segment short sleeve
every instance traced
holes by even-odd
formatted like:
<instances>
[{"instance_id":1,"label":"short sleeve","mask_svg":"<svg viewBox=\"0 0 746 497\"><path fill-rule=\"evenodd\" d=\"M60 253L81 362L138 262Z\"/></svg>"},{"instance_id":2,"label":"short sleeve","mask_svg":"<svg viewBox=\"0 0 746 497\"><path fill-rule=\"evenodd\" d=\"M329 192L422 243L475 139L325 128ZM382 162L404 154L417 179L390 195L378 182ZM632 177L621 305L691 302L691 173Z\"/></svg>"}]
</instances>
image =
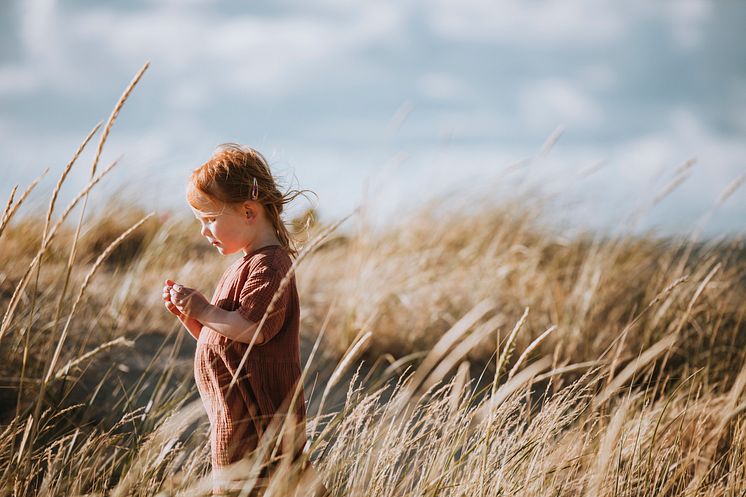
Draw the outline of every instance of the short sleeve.
<instances>
[{"instance_id":1,"label":"short sleeve","mask_svg":"<svg viewBox=\"0 0 746 497\"><path fill-rule=\"evenodd\" d=\"M260 323L275 293L278 289L283 276L281 272L267 266L259 266L253 270L247 279L240 292L238 312L245 318L256 323ZM288 288L287 285L276 299L261 329L265 341L254 346L260 346L265 344L279 332L285 319L288 296Z\"/></svg>"}]
</instances>

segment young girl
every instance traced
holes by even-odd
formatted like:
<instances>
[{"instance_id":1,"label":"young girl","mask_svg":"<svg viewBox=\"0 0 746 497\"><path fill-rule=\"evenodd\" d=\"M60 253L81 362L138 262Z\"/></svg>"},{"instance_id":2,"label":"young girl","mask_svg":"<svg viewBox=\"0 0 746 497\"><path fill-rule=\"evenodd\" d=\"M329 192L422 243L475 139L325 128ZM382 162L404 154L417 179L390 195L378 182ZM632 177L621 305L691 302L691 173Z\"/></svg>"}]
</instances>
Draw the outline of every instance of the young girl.
<instances>
[{"instance_id":1,"label":"young girl","mask_svg":"<svg viewBox=\"0 0 746 497\"><path fill-rule=\"evenodd\" d=\"M195 380L210 422L211 461L215 480L214 493L225 492L224 474L228 466L251 454L258 447L262 436L271 424L278 432L286 413L293 423L286 423L279 456L262 469L260 477L271 477L282 457L296 461L301 456L305 442L305 401L301 375L299 341L299 300L294 274L287 276L294 257L298 256L288 231L281 218L284 205L303 192L282 193L278 190L266 159L256 150L235 144L223 144L208 161L192 173L187 189L187 201L201 225L201 233L221 255L243 254L224 271L209 302L200 292L170 279L166 280L162 293L166 308L177 317L197 342L194 364Z\"/></svg>"}]
</instances>

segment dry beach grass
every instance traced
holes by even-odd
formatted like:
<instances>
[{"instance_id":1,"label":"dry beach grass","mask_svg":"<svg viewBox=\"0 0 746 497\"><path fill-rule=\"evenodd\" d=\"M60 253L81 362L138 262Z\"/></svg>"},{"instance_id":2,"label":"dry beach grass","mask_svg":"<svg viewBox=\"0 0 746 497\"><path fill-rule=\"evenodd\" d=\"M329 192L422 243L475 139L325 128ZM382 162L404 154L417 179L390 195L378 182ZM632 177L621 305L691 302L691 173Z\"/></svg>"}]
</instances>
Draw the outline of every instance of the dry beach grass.
<instances>
[{"instance_id":1,"label":"dry beach grass","mask_svg":"<svg viewBox=\"0 0 746 497\"><path fill-rule=\"evenodd\" d=\"M473 201L482 208L466 210L443 200L423 207L382 233L367 228L364 209L351 219L357 228L342 236L335 225L311 224L296 272L302 304L303 357L313 464L334 495L427 496L445 495L736 496L746 492L746 326L746 254L742 237L707 240L585 234L566 237L543 224L538 199L518 195L495 204L486 199ZM85 191L67 213L81 207L78 223L56 225L56 195L46 213L17 214L25 197L14 192L0 224L0 402L0 495L207 495L209 489L206 421L191 376L191 339L164 310L158 296L165 274L199 283L199 289L209 293L226 264L201 240L192 220L144 212L120 199L106 211L119 213L85 220ZM280 496L308 488L281 477L265 493ZM99 153L125 98L147 67L143 68L120 100L99 141ZM256 469L250 461L239 469L246 496ZM92 183L107 174L93 166ZM737 180L721 201L734 193L742 180Z\"/></svg>"}]
</instances>

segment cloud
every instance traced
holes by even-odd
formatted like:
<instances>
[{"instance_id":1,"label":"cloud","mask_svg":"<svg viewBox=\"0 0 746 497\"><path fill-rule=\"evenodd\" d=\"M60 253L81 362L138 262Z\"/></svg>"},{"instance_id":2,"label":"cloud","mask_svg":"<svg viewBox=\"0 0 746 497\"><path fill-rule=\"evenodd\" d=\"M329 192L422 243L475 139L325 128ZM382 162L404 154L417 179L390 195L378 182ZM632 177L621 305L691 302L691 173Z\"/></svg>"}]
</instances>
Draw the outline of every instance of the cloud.
<instances>
[{"instance_id":1,"label":"cloud","mask_svg":"<svg viewBox=\"0 0 746 497\"><path fill-rule=\"evenodd\" d=\"M685 106L678 106L669 111L665 128L621 142L614 147L617 162L625 164L626 178L631 181L637 176L648 175L660 167L677 167L689 158L696 158L696 169L706 170L707 174L696 187L708 191L708 195L716 195L715 185L723 185L746 171L743 159L746 155L746 144L738 137L731 137L718 134L704 124L691 109Z\"/></svg>"},{"instance_id":2,"label":"cloud","mask_svg":"<svg viewBox=\"0 0 746 497\"><path fill-rule=\"evenodd\" d=\"M194 111L208 106L211 100L208 89L204 83L193 79L186 79L173 82L171 88L166 97L166 102L167 106L173 109L179 109L189 111Z\"/></svg>"},{"instance_id":3,"label":"cloud","mask_svg":"<svg viewBox=\"0 0 746 497\"><path fill-rule=\"evenodd\" d=\"M664 11L664 15L670 25L672 37L680 47L688 49L698 46L702 42L703 36L703 25L708 19L711 13L712 6L710 2L706 0L678 0L677 2L663 4Z\"/></svg>"},{"instance_id":4,"label":"cloud","mask_svg":"<svg viewBox=\"0 0 746 497\"><path fill-rule=\"evenodd\" d=\"M99 172L117 158L119 162L95 190L91 197L104 202L109 193L125 188L132 193L133 200L150 205L178 205L183 201L182 190L189 172L207 158L219 139L198 121L175 118L146 130L115 126L105 145L98 167ZM37 130L32 134L19 129L6 119L0 119L0 150L4 151L0 164L1 187L0 196L7 197L13 184L18 184L21 192L48 166L50 171L29 198L37 205L46 202L60 174L91 128L76 125L64 131ZM101 134L100 129L73 167L60 195L60 204L64 205L89 182L91 166Z\"/></svg>"},{"instance_id":5,"label":"cloud","mask_svg":"<svg viewBox=\"0 0 746 497\"><path fill-rule=\"evenodd\" d=\"M734 136L721 135L698 115L708 108L716 115L720 107L696 92L694 74L676 92L652 93L660 88L659 62L676 63L676 51L704 45L705 35L728 25L707 21L725 15L703 0L658 3L569 0L488 2L484 0L389 2L326 0L312 6L283 3L271 5L272 15L225 13L220 2L147 2L140 10L130 5L115 11L107 3L84 8L45 0L30 0L17 9L22 18L9 24L22 44L8 65L0 66L0 98L20 97L0 118L0 150L5 150L2 177L25 184L47 165L60 169L97 118L104 118L126 83L146 59L153 65L120 118L106 148L104 163L125 152L121 173L132 171L137 178L156 178L142 189L154 192L182 179L182 174L221 141L252 139L261 150L280 149L280 163L296 165L301 185L318 190L322 207L340 211L356 203L361 176L379 166L390 148L403 147L413 157L396 170L402 197L411 199L452 182L454 166L463 182L480 183L496 170L538 150L548 134L560 123L578 133L571 148L563 138L537 168L538 180L551 181L571 168L587 168L598 160L609 159L610 164L579 184L584 196L597 195L611 216L621 207L670 180L670 171L692 156L699 158L691 179L660 206L666 208L698 206L717 195L743 168L745 118L746 87L734 64L712 66L725 89L720 115L731 122ZM400 111L401 128L385 135L386 122L400 101L411 102ZM695 57L732 57L733 52L702 52ZM738 191L725 208L732 213L743 197ZM421 192L409 192L405 178L416 184L424 177ZM664 127L647 134L641 128Z\"/></svg>"},{"instance_id":6,"label":"cloud","mask_svg":"<svg viewBox=\"0 0 746 497\"><path fill-rule=\"evenodd\" d=\"M198 79L211 88L226 90L249 96L279 96L305 85L309 77L324 77L324 69L333 67L346 57L352 58L360 48L392 35L398 28L399 18L396 9L383 5L371 5L344 19L293 15L266 17L248 15L222 16L186 9L163 8L125 13L98 10L82 12L72 19L74 32L79 44L89 44L95 40L100 44L100 50L110 52L118 59L133 63L148 59L171 75ZM182 90L194 96L195 86Z\"/></svg>"},{"instance_id":7,"label":"cloud","mask_svg":"<svg viewBox=\"0 0 746 497\"><path fill-rule=\"evenodd\" d=\"M432 100L456 100L469 99L475 96L474 91L465 80L448 73L442 72L430 72L420 75L416 82L417 87L421 95Z\"/></svg>"},{"instance_id":8,"label":"cloud","mask_svg":"<svg viewBox=\"0 0 746 497\"><path fill-rule=\"evenodd\" d=\"M529 83L521 92L519 96L519 115L523 116L529 126L538 131L547 131L561 123L574 128L579 128L598 125L605 116L600 105L576 84L569 80L558 78L547 78Z\"/></svg>"},{"instance_id":9,"label":"cloud","mask_svg":"<svg viewBox=\"0 0 746 497\"><path fill-rule=\"evenodd\" d=\"M590 64L583 66L578 70L577 75L578 80L582 83L584 87L594 90L608 90L616 87L619 82L618 74L611 65L598 63L596 64Z\"/></svg>"},{"instance_id":10,"label":"cloud","mask_svg":"<svg viewBox=\"0 0 746 497\"><path fill-rule=\"evenodd\" d=\"M0 66L0 97L7 95L16 95L35 91L42 85L39 77L33 70L26 66L18 65L7 65L5 66Z\"/></svg>"},{"instance_id":11,"label":"cloud","mask_svg":"<svg viewBox=\"0 0 746 497\"><path fill-rule=\"evenodd\" d=\"M634 198L639 204L660 194L673 182L682 166L688 159L695 159L695 164L686 172L686 180L659 202L648 216L646 223L651 226L656 225L666 231L687 233L715 203L727 186L738 177L746 173L743 159L746 155L746 144L738 137L724 136L705 126L692 110L686 107L677 107L668 114L668 126L664 129L636 137L616 144L609 152L612 159L614 175L606 179L607 184L617 184L624 187L620 192L609 196L610 202L628 202ZM704 231L713 234L742 229L743 221L746 216L746 189L740 188L719 209L717 215L710 220Z\"/></svg>"},{"instance_id":12,"label":"cloud","mask_svg":"<svg viewBox=\"0 0 746 497\"><path fill-rule=\"evenodd\" d=\"M525 45L548 46L581 46L587 44L608 44L620 41L629 34L634 24L650 19L661 22L667 27L672 38L683 48L692 48L702 41L704 25L712 9L711 0L682 0L674 2L649 2L645 0L629 0L625 2L590 0L553 0L537 1L505 0L498 2L487 0L463 0L456 2L445 0L436 0L426 4L425 11L428 24L434 32L445 39Z\"/></svg>"},{"instance_id":13,"label":"cloud","mask_svg":"<svg viewBox=\"0 0 746 497\"><path fill-rule=\"evenodd\" d=\"M58 14L56 10L54 0L30 0L21 4L22 10L20 28L20 33L26 52L33 57L45 57L56 48L50 45L49 41L57 35L55 19Z\"/></svg>"},{"instance_id":14,"label":"cloud","mask_svg":"<svg viewBox=\"0 0 746 497\"><path fill-rule=\"evenodd\" d=\"M283 16L226 15L205 6L162 3L140 10L115 10L103 7L81 8L55 4L52 0L30 0L22 4L18 28L23 51L17 65L0 67L0 94L9 95L22 93L31 89L48 91L69 96L90 97L94 82L101 79L103 66L109 75L127 77L149 59L154 69L171 81L190 107L202 105L205 91L257 97L276 97L299 91L314 77L322 81L328 72L355 65L360 68L365 62L359 58L359 50L374 44L398 43L403 12L392 4L362 4L356 9L348 9L335 16L317 16L295 8ZM179 101L173 94L170 102Z\"/></svg>"},{"instance_id":15,"label":"cloud","mask_svg":"<svg viewBox=\"0 0 746 497\"><path fill-rule=\"evenodd\" d=\"M426 12L428 23L433 31L446 39L527 44L548 44L552 43L573 44L590 42L603 43L616 40L625 33L625 18L623 8L614 3L599 2L595 0L555 0L539 2L527 2L520 0L507 0L497 3L487 0L465 0L457 2L446 0L436 0Z\"/></svg>"},{"instance_id":16,"label":"cloud","mask_svg":"<svg viewBox=\"0 0 746 497\"><path fill-rule=\"evenodd\" d=\"M387 215L394 215L404 204L413 207L417 199L441 194L457 184L492 194L496 200L515 193L522 186L535 186L551 198L550 208L546 213L552 221L569 221L571 226L614 231L629 229L642 230L655 226L658 234L689 233L731 182L745 173L746 144L737 137L726 137L707 127L690 108L684 106L671 109L664 129L623 139L609 145L589 142L566 144L562 136L547 156L536 157L541 141L531 150L511 142L486 142L480 145L455 142L446 148L434 147L410 148L406 166L389 172L390 180L377 184L382 200L375 204L385 206ZM744 185L727 200L705 227L706 236L742 229L742 220L746 215L746 189ZM636 209L644 206L671 184L682 164L692 157L696 159L687 179L647 213L638 226L626 226L626 222ZM535 157L527 165L509 170L508 166L528 157ZM596 165L600 166L590 175L580 173Z\"/></svg>"}]
</instances>

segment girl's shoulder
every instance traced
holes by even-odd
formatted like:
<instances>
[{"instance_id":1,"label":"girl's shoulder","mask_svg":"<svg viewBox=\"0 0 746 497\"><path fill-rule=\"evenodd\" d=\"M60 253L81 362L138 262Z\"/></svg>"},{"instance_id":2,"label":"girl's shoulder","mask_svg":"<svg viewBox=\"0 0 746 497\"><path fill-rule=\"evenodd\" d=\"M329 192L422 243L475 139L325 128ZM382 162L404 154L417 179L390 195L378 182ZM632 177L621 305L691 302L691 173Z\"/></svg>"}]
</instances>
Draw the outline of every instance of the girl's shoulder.
<instances>
[{"instance_id":1,"label":"girl's shoulder","mask_svg":"<svg viewBox=\"0 0 746 497\"><path fill-rule=\"evenodd\" d=\"M237 293L247 286L255 286L260 282L270 281L276 282L287 274L292 264L289 255L285 249L280 246L268 246L255 251L247 256L238 259L226 268L216 287L213 298L213 303L217 302L222 298L234 298Z\"/></svg>"},{"instance_id":2,"label":"girl's shoulder","mask_svg":"<svg viewBox=\"0 0 746 497\"><path fill-rule=\"evenodd\" d=\"M280 245L270 245L256 250L244 257L240 262L239 267L250 272L261 268L265 268L285 273L289 270L292 264L292 260L286 249Z\"/></svg>"}]
</instances>

